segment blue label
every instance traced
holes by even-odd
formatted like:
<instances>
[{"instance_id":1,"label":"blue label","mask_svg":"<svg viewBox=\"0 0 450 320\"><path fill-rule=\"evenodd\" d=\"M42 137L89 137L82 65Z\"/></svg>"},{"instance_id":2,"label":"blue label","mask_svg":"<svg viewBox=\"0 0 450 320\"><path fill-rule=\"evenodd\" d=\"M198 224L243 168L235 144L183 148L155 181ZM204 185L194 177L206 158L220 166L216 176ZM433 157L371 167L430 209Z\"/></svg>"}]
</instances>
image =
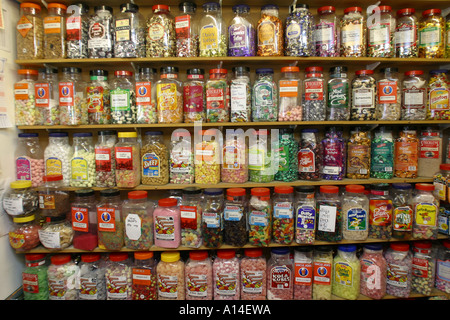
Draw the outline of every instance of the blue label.
<instances>
[{"instance_id":1,"label":"blue label","mask_svg":"<svg viewBox=\"0 0 450 320\"><path fill-rule=\"evenodd\" d=\"M306 205L307 206L302 206L298 208L297 213L297 228L314 230L315 228L315 221L316 211L314 207Z\"/></svg>"},{"instance_id":2,"label":"blue label","mask_svg":"<svg viewBox=\"0 0 450 320\"><path fill-rule=\"evenodd\" d=\"M160 175L160 162L159 158L156 154L152 153L147 153L143 155L142 160L143 171L143 175L147 177L159 177Z\"/></svg>"}]
</instances>

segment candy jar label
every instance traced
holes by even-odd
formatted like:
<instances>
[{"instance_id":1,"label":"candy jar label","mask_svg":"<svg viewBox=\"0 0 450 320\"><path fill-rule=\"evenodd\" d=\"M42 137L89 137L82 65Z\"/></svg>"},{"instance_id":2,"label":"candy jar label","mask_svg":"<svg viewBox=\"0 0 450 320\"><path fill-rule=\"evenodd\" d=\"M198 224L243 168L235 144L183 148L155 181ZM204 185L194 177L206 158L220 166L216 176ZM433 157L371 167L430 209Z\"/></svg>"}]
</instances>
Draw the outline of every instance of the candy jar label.
<instances>
[{"instance_id":1,"label":"candy jar label","mask_svg":"<svg viewBox=\"0 0 450 320\"><path fill-rule=\"evenodd\" d=\"M206 25L201 28L200 33L200 50L208 50L217 49L218 47L219 40L217 27L213 25Z\"/></svg>"},{"instance_id":2,"label":"candy jar label","mask_svg":"<svg viewBox=\"0 0 450 320\"><path fill-rule=\"evenodd\" d=\"M206 297L208 293L207 276L208 275L200 274L188 274L186 277L186 283L187 295L188 295L192 297Z\"/></svg>"},{"instance_id":3,"label":"candy jar label","mask_svg":"<svg viewBox=\"0 0 450 320\"><path fill-rule=\"evenodd\" d=\"M346 286L350 286L350 288L353 284L353 269L348 263L342 262L336 262L334 268L335 266L335 283Z\"/></svg>"},{"instance_id":4,"label":"candy jar label","mask_svg":"<svg viewBox=\"0 0 450 320\"><path fill-rule=\"evenodd\" d=\"M285 265L281 265L283 266L276 266L272 267L269 271L269 277L270 281L269 282L270 288L275 289L290 289L291 285L292 272L290 268L289 268Z\"/></svg>"},{"instance_id":5,"label":"candy jar label","mask_svg":"<svg viewBox=\"0 0 450 320\"><path fill-rule=\"evenodd\" d=\"M72 159L71 164L71 168L72 180L79 181L87 181L89 177L89 173L88 166L86 159L85 159L81 157L76 157Z\"/></svg>"},{"instance_id":6,"label":"candy jar label","mask_svg":"<svg viewBox=\"0 0 450 320\"><path fill-rule=\"evenodd\" d=\"M160 177L160 160L158 156L154 153L145 153L142 157L142 172L143 176L148 177Z\"/></svg>"},{"instance_id":7,"label":"candy jar label","mask_svg":"<svg viewBox=\"0 0 450 320\"><path fill-rule=\"evenodd\" d=\"M16 179L19 180L31 180L32 178L31 162L29 158L27 157L17 157L16 160Z\"/></svg>"},{"instance_id":8,"label":"candy jar label","mask_svg":"<svg viewBox=\"0 0 450 320\"><path fill-rule=\"evenodd\" d=\"M297 228L312 230L316 229L315 228L315 217L316 211L314 207L306 205L299 207L297 211Z\"/></svg>"},{"instance_id":9,"label":"candy jar label","mask_svg":"<svg viewBox=\"0 0 450 320\"><path fill-rule=\"evenodd\" d=\"M219 295L228 295L226 296L233 295L233 297L236 293L237 279L238 274L232 272L230 273L217 273L215 276L216 291L215 292Z\"/></svg>"},{"instance_id":10,"label":"candy jar label","mask_svg":"<svg viewBox=\"0 0 450 320\"><path fill-rule=\"evenodd\" d=\"M367 230L367 213L364 209L360 208L352 208L347 211L347 225L346 227L348 231L363 231Z\"/></svg>"},{"instance_id":11,"label":"candy jar label","mask_svg":"<svg viewBox=\"0 0 450 320\"><path fill-rule=\"evenodd\" d=\"M369 211L370 219L370 224L377 226L387 226L391 224L392 214L392 200L373 200L372 198L369 202L370 213Z\"/></svg>"},{"instance_id":12,"label":"candy jar label","mask_svg":"<svg viewBox=\"0 0 450 320\"><path fill-rule=\"evenodd\" d=\"M413 212L411 208L409 207L398 207L394 209L393 216L393 229L396 231L411 231L412 229Z\"/></svg>"},{"instance_id":13,"label":"candy jar label","mask_svg":"<svg viewBox=\"0 0 450 320\"><path fill-rule=\"evenodd\" d=\"M331 283L331 276L332 272L331 267L331 263L316 261L314 261L313 266L314 270L313 277L313 283L319 285L330 285Z\"/></svg>"},{"instance_id":14,"label":"candy jar label","mask_svg":"<svg viewBox=\"0 0 450 320\"><path fill-rule=\"evenodd\" d=\"M250 270L244 270L242 273L241 277L242 287L243 292L251 294L261 294L262 292L263 286L264 272L255 270L256 271Z\"/></svg>"},{"instance_id":15,"label":"candy jar label","mask_svg":"<svg viewBox=\"0 0 450 320\"><path fill-rule=\"evenodd\" d=\"M415 210L415 221L417 225L424 226L433 227L436 225L436 221L438 210L436 206L434 204L430 203L420 203L416 205Z\"/></svg>"},{"instance_id":16,"label":"candy jar label","mask_svg":"<svg viewBox=\"0 0 450 320\"><path fill-rule=\"evenodd\" d=\"M88 208L76 207L71 207L72 223L72 228L74 231L87 232L88 232L89 223L89 219Z\"/></svg>"},{"instance_id":17,"label":"candy jar label","mask_svg":"<svg viewBox=\"0 0 450 320\"><path fill-rule=\"evenodd\" d=\"M157 240L168 241L174 241L175 239L175 225L174 218L170 216L155 216L155 237Z\"/></svg>"}]
</instances>

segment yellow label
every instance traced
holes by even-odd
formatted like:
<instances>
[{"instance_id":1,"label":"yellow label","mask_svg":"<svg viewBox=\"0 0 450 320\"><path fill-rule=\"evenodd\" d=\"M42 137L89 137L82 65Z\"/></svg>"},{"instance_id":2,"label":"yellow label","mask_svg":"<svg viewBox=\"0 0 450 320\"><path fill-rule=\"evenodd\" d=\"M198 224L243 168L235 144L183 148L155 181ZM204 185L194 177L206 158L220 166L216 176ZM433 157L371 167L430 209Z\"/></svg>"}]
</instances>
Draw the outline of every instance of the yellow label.
<instances>
[{"instance_id":1,"label":"yellow label","mask_svg":"<svg viewBox=\"0 0 450 320\"><path fill-rule=\"evenodd\" d=\"M337 262L335 265L335 283L348 286L352 286L353 276L353 270L351 266L347 263L343 262Z\"/></svg>"},{"instance_id":2,"label":"yellow label","mask_svg":"<svg viewBox=\"0 0 450 320\"><path fill-rule=\"evenodd\" d=\"M164 83L162 84L157 84L157 102L158 110L164 111L169 110L176 110L177 108L177 91L176 84L172 83Z\"/></svg>"},{"instance_id":3,"label":"yellow label","mask_svg":"<svg viewBox=\"0 0 450 320\"><path fill-rule=\"evenodd\" d=\"M86 160L82 158L76 157L77 158L73 158L71 162L71 166L72 180L80 181L84 181L88 180L89 174L87 162Z\"/></svg>"},{"instance_id":4,"label":"yellow label","mask_svg":"<svg viewBox=\"0 0 450 320\"><path fill-rule=\"evenodd\" d=\"M46 160L46 174L49 175L58 175L62 174L62 163L60 159L53 157L51 157Z\"/></svg>"},{"instance_id":5,"label":"yellow label","mask_svg":"<svg viewBox=\"0 0 450 320\"><path fill-rule=\"evenodd\" d=\"M265 21L260 24L259 28L258 37L258 45L270 45L274 44L275 40L275 26L273 22L269 21Z\"/></svg>"},{"instance_id":6,"label":"yellow label","mask_svg":"<svg viewBox=\"0 0 450 320\"><path fill-rule=\"evenodd\" d=\"M206 25L201 29L200 36L200 49L203 50L208 50L217 49L218 47L218 33L217 28L213 25Z\"/></svg>"},{"instance_id":7,"label":"yellow label","mask_svg":"<svg viewBox=\"0 0 450 320\"><path fill-rule=\"evenodd\" d=\"M420 203L416 205L415 212L415 216L416 224L418 225L425 226L429 226L431 227L436 226L436 219L438 211L437 207L433 204L429 203Z\"/></svg>"},{"instance_id":8,"label":"yellow label","mask_svg":"<svg viewBox=\"0 0 450 320\"><path fill-rule=\"evenodd\" d=\"M445 88L435 88L437 89L432 89L429 94L429 105L431 110L442 110L449 109L449 90Z\"/></svg>"}]
</instances>

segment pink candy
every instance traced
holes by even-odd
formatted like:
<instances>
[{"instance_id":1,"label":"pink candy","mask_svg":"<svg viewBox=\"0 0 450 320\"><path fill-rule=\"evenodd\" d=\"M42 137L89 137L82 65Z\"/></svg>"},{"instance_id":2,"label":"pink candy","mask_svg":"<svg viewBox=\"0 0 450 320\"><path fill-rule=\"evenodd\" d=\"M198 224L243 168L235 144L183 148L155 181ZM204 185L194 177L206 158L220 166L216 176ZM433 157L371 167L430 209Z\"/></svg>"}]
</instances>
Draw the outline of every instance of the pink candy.
<instances>
[{"instance_id":1,"label":"pink candy","mask_svg":"<svg viewBox=\"0 0 450 320\"><path fill-rule=\"evenodd\" d=\"M387 264L386 261L382 254L382 248L379 248L374 245L368 245L364 247L364 251L360 259L361 269L360 292L361 294L374 299L382 299L386 292Z\"/></svg>"},{"instance_id":2,"label":"pink candy","mask_svg":"<svg viewBox=\"0 0 450 320\"><path fill-rule=\"evenodd\" d=\"M186 300L212 300L213 296L214 288L212 276L212 264L211 260L208 256L208 251L205 251L190 251L189 256L189 260L185 266Z\"/></svg>"},{"instance_id":3,"label":"pink candy","mask_svg":"<svg viewBox=\"0 0 450 320\"><path fill-rule=\"evenodd\" d=\"M239 261L235 255L235 251L230 249L222 249L217 251L217 257L214 261L213 266L213 277L215 286L214 289L214 300L239 300L240 296L240 290Z\"/></svg>"},{"instance_id":4,"label":"pink candy","mask_svg":"<svg viewBox=\"0 0 450 320\"><path fill-rule=\"evenodd\" d=\"M267 284L267 278L266 274L267 264L265 259L262 254L262 249L258 248L256 249L246 249L245 254L240 263L240 273L241 283L240 290L241 300L266 300Z\"/></svg>"}]
</instances>

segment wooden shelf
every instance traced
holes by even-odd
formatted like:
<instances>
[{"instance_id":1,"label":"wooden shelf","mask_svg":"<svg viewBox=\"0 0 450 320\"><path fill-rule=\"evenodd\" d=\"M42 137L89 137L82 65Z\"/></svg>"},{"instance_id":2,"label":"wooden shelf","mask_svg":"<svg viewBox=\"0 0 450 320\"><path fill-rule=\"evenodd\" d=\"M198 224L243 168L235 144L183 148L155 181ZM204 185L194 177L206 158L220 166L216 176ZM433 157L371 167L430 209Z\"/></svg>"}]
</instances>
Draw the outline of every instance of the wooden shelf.
<instances>
[{"instance_id":1,"label":"wooden shelf","mask_svg":"<svg viewBox=\"0 0 450 320\"><path fill-rule=\"evenodd\" d=\"M441 297L441 296L449 298L450 296L450 295L446 293L435 288L433 288L430 295L424 295L419 293L413 292L411 292L408 298L400 298L395 296L389 295L386 294L382 299L382 300L403 299L407 299L426 298L437 297ZM355 300L375 300L371 298L364 295L360 294L358 298ZM346 300L346 299L333 295L331 300Z\"/></svg>"}]
</instances>

